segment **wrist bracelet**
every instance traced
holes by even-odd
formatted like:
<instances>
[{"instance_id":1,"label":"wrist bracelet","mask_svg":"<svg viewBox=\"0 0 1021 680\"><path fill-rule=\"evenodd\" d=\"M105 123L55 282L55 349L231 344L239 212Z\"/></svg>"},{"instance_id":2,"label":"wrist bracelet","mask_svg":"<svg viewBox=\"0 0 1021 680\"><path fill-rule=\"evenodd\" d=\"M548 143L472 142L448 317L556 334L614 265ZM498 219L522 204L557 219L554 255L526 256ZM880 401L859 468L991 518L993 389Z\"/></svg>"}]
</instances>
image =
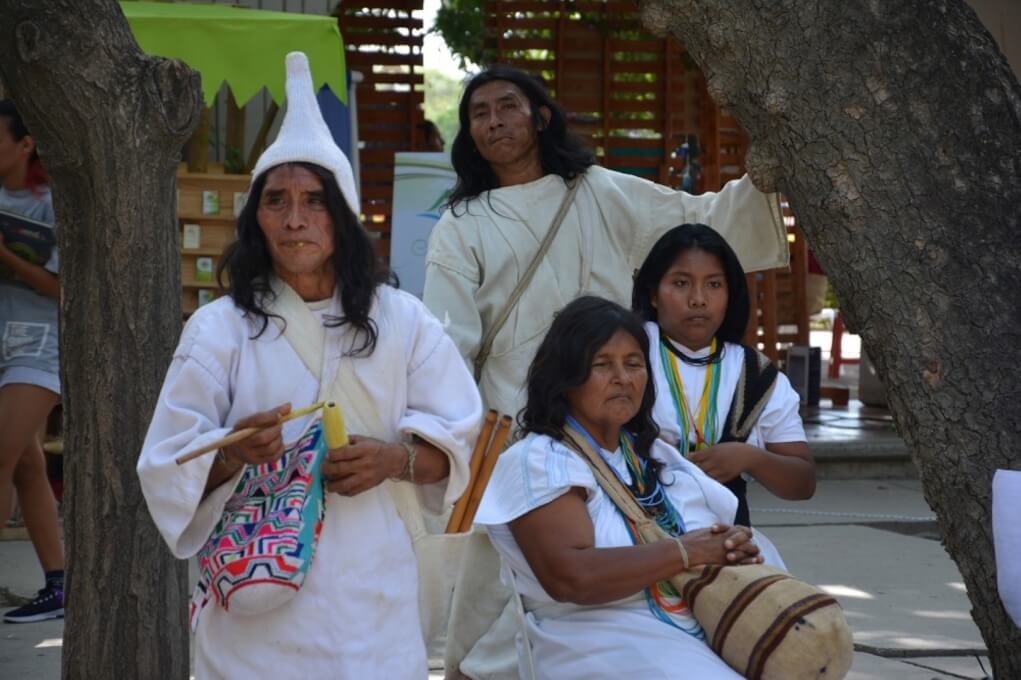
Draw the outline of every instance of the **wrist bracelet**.
<instances>
[{"instance_id":1,"label":"wrist bracelet","mask_svg":"<svg viewBox=\"0 0 1021 680\"><path fill-rule=\"evenodd\" d=\"M413 445L405 440L397 443L403 447L407 455L404 466L399 474L392 479L400 481L407 481L414 484L414 464L417 453Z\"/></svg>"},{"instance_id":2,"label":"wrist bracelet","mask_svg":"<svg viewBox=\"0 0 1021 680\"><path fill-rule=\"evenodd\" d=\"M684 570L689 570L689 557L686 549L682 542L682 537L678 536L673 539L678 548L680 552L682 557L682 561Z\"/></svg>"},{"instance_id":3,"label":"wrist bracelet","mask_svg":"<svg viewBox=\"0 0 1021 680\"><path fill-rule=\"evenodd\" d=\"M226 449L222 448L217 451L215 458L220 464L229 468L239 468L243 466L243 461L233 460L227 457Z\"/></svg>"}]
</instances>

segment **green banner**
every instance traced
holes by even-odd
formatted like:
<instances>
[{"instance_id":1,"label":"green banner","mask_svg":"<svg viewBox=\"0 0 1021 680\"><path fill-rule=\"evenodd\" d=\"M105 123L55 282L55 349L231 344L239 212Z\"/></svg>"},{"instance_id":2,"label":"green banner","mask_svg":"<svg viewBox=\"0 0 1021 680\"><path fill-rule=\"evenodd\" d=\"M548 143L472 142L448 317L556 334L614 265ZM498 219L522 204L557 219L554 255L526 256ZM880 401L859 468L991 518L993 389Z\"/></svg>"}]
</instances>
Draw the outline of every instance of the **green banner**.
<instances>
[{"instance_id":1,"label":"green banner","mask_svg":"<svg viewBox=\"0 0 1021 680\"><path fill-rule=\"evenodd\" d=\"M179 59L201 74L205 105L211 105L222 83L228 83L239 106L243 105L265 85L275 102L282 103L285 96L285 55L293 51L302 51L308 56L316 90L326 83L339 99L347 103L347 87L343 41L335 17L259 10L235 6L123 0L120 4L135 37L143 51L151 55Z\"/></svg>"}]
</instances>

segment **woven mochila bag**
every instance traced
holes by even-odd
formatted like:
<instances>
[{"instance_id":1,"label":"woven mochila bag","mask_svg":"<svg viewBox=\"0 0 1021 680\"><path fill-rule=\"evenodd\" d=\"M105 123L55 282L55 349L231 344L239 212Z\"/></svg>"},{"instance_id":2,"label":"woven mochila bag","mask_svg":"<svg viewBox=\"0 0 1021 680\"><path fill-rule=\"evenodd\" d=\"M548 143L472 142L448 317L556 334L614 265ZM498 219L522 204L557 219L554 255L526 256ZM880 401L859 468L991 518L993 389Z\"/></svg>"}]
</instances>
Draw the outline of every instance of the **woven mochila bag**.
<instances>
[{"instance_id":1,"label":"woven mochila bag","mask_svg":"<svg viewBox=\"0 0 1021 680\"><path fill-rule=\"evenodd\" d=\"M689 569L669 579L670 583L684 598L690 610L705 632L707 644L732 668L749 680L838 680L845 677L851 666L853 654L852 635L841 608L834 598L817 588L773 567L754 565L708 565ZM568 427L563 441L588 462L599 485L625 517L634 523L643 542L650 543L670 538L642 509L602 458L581 435Z\"/></svg>"},{"instance_id":2,"label":"woven mochila bag","mask_svg":"<svg viewBox=\"0 0 1021 680\"><path fill-rule=\"evenodd\" d=\"M280 460L264 464L246 466L212 534L198 554L199 580L191 602L190 615L192 630L196 629L200 613L211 600L231 612L244 615L261 614L280 606L295 596L302 585L311 563L322 527L324 514L324 485L320 468L328 450L321 419L316 418L297 442L288 446Z\"/></svg>"}]
</instances>

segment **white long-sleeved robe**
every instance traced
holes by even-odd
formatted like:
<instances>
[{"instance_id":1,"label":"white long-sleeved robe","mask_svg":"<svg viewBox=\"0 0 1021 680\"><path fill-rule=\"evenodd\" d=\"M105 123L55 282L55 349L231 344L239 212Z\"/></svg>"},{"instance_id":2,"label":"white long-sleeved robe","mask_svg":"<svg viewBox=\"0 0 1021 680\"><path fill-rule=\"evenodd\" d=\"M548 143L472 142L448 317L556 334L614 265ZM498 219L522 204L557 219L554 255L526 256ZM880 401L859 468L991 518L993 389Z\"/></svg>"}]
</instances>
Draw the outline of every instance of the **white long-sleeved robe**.
<instances>
[{"instance_id":1,"label":"white long-sleeved robe","mask_svg":"<svg viewBox=\"0 0 1021 680\"><path fill-rule=\"evenodd\" d=\"M633 275L661 234L682 223L706 223L721 233L737 253L746 272L787 265L788 259L786 236L776 197L760 193L747 177L727 183L720 192L694 196L633 176L596 166L589 168L549 252L497 337L479 383L486 406L514 416L524 405L523 383L529 365L556 312L580 294L595 294L630 307ZM446 212L434 228L429 241L423 301L444 324L466 361L473 363L483 337L533 258L567 190L564 181L554 174L529 183L495 189Z\"/></svg>"},{"instance_id":2,"label":"white long-sleeved robe","mask_svg":"<svg viewBox=\"0 0 1021 680\"><path fill-rule=\"evenodd\" d=\"M302 588L292 600L269 613L254 618L228 612L212 602L200 614L195 635L195 666L198 679L276 676L280 678L423 678L427 670L418 610L416 560L408 533L388 492L380 486L350 498L327 492L324 523L316 552ZM178 467L174 457L226 435L239 418L289 402L296 408L315 402L321 385L272 322L259 338L252 339L255 329L227 297L199 309L185 327L164 384L137 468L151 515L174 555L182 559L195 555L211 533L238 478L223 484L203 500L202 494L213 456L207 456ZM326 328L326 354L321 375L333 376L338 361L350 361L362 395L378 413L382 431L365 432L349 421L349 432L394 441L406 434L417 434L446 452L452 468L442 498L448 506L463 492L467 481L467 459L481 419L481 401L462 359L436 319L413 297L385 286L380 288L371 314L378 327L378 343L370 357L340 358L350 330ZM284 441L292 441L306 428L307 417L284 424Z\"/></svg>"}]
</instances>

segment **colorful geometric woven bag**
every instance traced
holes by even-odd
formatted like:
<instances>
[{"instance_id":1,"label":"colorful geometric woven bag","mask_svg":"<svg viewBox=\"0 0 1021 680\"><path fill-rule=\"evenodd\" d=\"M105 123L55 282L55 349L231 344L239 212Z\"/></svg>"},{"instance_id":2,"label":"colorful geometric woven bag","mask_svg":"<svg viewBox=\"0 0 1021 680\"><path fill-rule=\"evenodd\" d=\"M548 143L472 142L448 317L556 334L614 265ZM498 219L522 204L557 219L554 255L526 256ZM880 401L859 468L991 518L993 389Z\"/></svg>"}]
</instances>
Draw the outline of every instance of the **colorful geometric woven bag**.
<instances>
[{"instance_id":1,"label":"colorful geometric woven bag","mask_svg":"<svg viewBox=\"0 0 1021 680\"><path fill-rule=\"evenodd\" d=\"M292 598L300 588L311 563L321 530L324 513L324 486L321 469L327 450L321 419L316 421L296 443L288 448L280 459L272 463L247 466L225 507L221 519L198 555L199 579L190 607L191 627L195 630L201 610L213 599L228 611L246 615L260 614L280 606Z\"/></svg>"}]
</instances>

